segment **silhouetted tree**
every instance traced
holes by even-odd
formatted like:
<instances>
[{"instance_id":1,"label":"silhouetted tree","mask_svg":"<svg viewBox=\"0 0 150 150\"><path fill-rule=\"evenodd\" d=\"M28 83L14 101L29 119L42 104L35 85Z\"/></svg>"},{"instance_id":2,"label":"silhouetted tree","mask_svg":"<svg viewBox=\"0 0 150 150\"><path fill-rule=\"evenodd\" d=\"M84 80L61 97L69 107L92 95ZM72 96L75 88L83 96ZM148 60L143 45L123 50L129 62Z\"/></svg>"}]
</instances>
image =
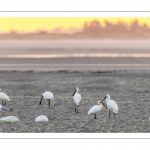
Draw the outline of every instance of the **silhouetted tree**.
<instances>
[{"instance_id":1,"label":"silhouetted tree","mask_svg":"<svg viewBox=\"0 0 150 150\"><path fill-rule=\"evenodd\" d=\"M83 32L94 35L96 34L96 35L100 33L101 33L101 32L103 28L100 23L101 22L99 22L96 20L92 21L92 22L88 24L86 21L83 28Z\"/></svg>"}]
</instances>

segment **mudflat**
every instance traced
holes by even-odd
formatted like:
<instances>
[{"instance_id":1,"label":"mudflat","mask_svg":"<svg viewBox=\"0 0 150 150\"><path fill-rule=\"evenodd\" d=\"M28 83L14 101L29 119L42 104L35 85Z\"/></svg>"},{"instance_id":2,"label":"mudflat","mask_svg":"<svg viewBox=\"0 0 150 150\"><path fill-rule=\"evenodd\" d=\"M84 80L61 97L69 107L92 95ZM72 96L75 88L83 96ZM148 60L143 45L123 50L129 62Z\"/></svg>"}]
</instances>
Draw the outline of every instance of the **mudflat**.
<instances>
[{"instance_id":1,"label":"mudflat","mask_svg":"<svg viewBox=\"0 0 150 150\"><path fill-rule=\"evenodd\" d=\"M24 72L16 72L0 71L0 87L3 92L7 93L11 100L6 106L13 109L13 111L5 113L5 116L14 115L20 119L20 124L10 124L0 123L0 132L10 133L31 132L37 133L41 132L52 133L71 133L75 132L78 133L82 132L85 133L92 132L105 133L109 132L116 133L116 132L123 133L150 132L149 119L150 109L150 72L146 71L130 72L132 71L112 72L70 72L64 71L42 72L34 72L30 71ZM111 98L117 102L119 109L119 111L115 119L112 113L109 119L108 112L105 108L97 114L97 119L92 115L87 114L90 108L94 105L108 93L110 94ZM74 104L72 95L77 85L80 89L80 93L82 97L81 103L79 109L79 113L75 113L74 108ZM51 102L51 107L48 106L48 102L43 101L41 106L39 103L41 94L46 91L52 91L56 100ZM36 123L35 118L40 115L45 115L49 118L49 123Z\"/></svg>"}]
</instances>

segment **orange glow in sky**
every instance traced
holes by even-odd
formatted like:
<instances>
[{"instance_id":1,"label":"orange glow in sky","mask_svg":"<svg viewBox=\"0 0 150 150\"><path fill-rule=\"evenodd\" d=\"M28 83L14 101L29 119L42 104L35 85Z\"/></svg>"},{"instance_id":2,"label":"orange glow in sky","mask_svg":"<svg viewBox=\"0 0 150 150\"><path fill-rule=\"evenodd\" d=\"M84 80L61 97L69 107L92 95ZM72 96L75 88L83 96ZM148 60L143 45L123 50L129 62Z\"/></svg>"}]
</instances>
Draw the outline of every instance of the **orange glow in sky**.
<instances>
[{"instance_id":1,"label":"orange glow in sky","mask_svg":"<svg viewBox=\"0 0 150 150\"><path fill-rule=\"evenodd\" d=\"M66 28L66 29L74 27L76 28L80 28L83 26L84 22L90 22L93 20L97 20L101 22L103 25L105 20L115 23L119 21L122 21L128 24L129 24L136 19L138 20L139 24L141 24L141 25L145 23L150 27L150 18L129 18L125 17L119 18L101 18L103 17L97 18L92 18L84 17L86 18L81 17L73 18L75 17L70 18L66 17L65 18L61 17L60 18L56 17L45 18L41 17L28 17L30 18L25 17L17 18L12 17L8 18L2 17L0 19L0 32L9 32L12 30L27 32L31 32L35 31L39 29L46 30L51 30L58 27Z\"/></svg>"}]
</instances>

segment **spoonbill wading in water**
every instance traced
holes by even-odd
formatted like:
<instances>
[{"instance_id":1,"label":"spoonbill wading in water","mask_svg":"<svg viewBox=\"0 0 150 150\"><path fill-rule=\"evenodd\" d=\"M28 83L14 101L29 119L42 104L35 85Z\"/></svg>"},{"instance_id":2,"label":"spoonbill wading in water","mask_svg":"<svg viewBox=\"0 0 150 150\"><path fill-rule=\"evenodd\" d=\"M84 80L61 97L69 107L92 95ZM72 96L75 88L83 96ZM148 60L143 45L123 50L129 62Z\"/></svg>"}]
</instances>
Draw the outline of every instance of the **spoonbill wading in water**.
<instances>
[{"instance_id":1,"label":"spoonbill wading in water","mask_svg":"<svg viewBox=\"0 0 150 150\"><path fill-rule=\"evenodd\" d=\"M102 100L100 100L99 102L98 100L98 105L94 105L88 112L88 115L93 114L94 114L94 119L98 119L96 117L96 113L97 113L102 110L103 106L104 105L106 109L107 109L107 108L103 102L101 103Z\"/></svg>"},{"instance_id":2,"label":"spoonbill wading in water","mask_svg":"<svg viewBox=\"0 0 150 150\"><path fill-rule=\"evenodd\" d=\"M8 95L4 93L5 92L0 92L0 100L2 100L2 105L5 106L7 101L10 101L10 99ZM1 88L0 90L1 91Z\"/></svg>"},{"instance_id":3,"label":"spoonbill wading in water","mask_svg":"<svg viewBox=\"0 0 150 150\"><path fill-rule=\"evenodd\" d=\"M46 99L44 100L49 102L49 106L50 108L50 104L51 100L54 100L54 97L52 92L47 91L43 93L41 97L41 99L39 105L41 105L43 99Z\"/></svg>"},{"instance_id":4,"label":"spoonbill wading in water","mask_svg":"<svg viewBox=\"0 0 150 150\"><path fill-rule=\"evenodd\" d=\"M76 87L75 91L72 96L73 96L73 98L75 105L75 112L78 113L78 110L81 99L81 95L79 94L79 90L80 91L78 87Z\"/></svg>"},{"instance_id":5,"label":"spoonbill wading in water","mask_svg":"<svg viewBox=\"0 0 150 150\"><path fill-rule=\"evenodd\" d=\"M110 112L111 110L114 114L114 119L117 112L118 114L118 107L117 103L113 100L110 99L110 95L108 93L100 103L102 103L103 100L106 100L107 107L109 111L109 119L110 117Z\"/></svg>"}]
</instances>

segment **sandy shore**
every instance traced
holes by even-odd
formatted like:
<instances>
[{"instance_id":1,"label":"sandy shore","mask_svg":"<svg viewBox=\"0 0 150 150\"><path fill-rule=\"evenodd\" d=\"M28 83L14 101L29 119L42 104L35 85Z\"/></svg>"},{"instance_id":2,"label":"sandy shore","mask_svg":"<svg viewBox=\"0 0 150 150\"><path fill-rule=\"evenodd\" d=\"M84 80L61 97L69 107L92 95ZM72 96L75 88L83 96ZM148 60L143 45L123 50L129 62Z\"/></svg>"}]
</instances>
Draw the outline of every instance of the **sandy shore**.
<instances>
[{"instance_id":1,"label":"sandy shore","mask_svg":"<svg viewBox=\"0 0 150 150\"><path fill-rule=\"evenodd\" d=\"M146 72L119 72L101 73L79 72L50 72L44 73L22 72L0 72L0 79L1 87L2 91L7 93L10 97L12 101L7 104L7 106L13 109L13 112L9 112L5 114L5 116L12 115L17 116L20 120L20 124L10 124L0 123L0 132L36 132L51 132L55 133L68 132L72 133L75 132L99 132L97 133L106 132L119 132L123 133L136 132L150 132L149 119L150 105L149 101L150 93L150 73ZM108 118L108 111L104 108L98 115L96 120L93 119L93 116L88 116L87 113L90 108L97 103L98 100L103 98L108 92L111 96L117 103L119 107L119 112L114 120L112 114L111 118ZM80 87L82 98L81 106L79 108L79 112L77 115L74 111L74 105L73 100L71 96L76 86ZM43 92L47 90L54 92L55 100L49 108L47 103L43 102L43 104L38 106L42 91ZM49 119L49 123L35 123L35 118L39 115L46 115Z\"/></svg>"}]
</instances>

